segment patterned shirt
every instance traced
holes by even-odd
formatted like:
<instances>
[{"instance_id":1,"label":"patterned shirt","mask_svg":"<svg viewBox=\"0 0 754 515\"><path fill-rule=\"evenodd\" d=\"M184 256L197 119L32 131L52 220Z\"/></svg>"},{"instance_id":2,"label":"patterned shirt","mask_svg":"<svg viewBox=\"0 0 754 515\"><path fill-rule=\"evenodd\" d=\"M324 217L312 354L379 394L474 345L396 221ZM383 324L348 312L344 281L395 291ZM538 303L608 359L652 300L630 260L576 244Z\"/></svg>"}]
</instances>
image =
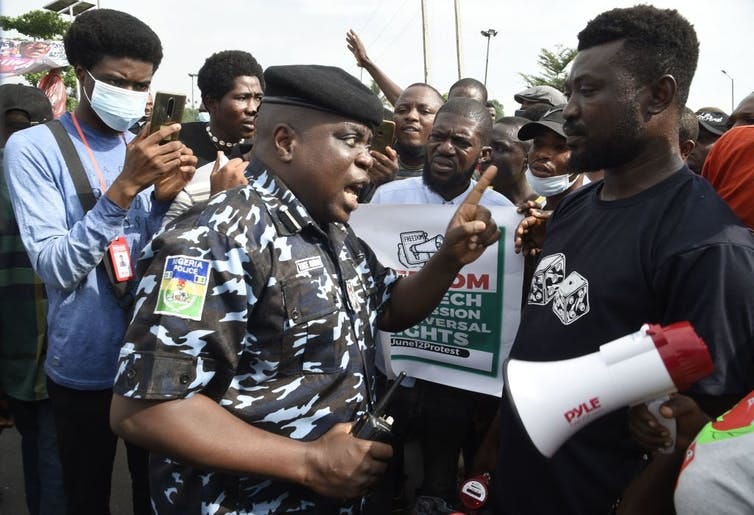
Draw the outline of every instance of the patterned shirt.
<instances>
[{"instance_id":1,"label":"patterned shirt","mask_svg":"<svg viewBox=\"0 0 754 515\"><path fill-rule=\"evenodd\" d=\"M46 323L47 301L43 285L34 272L23 245L12 208L4 175L0 168L0 389L15 399L26 401L42 400L47 398L46 379L43 368L46 351ZM4 150L0 148L0 162Z\"/></svg>"},{"instance_id":2,"label":"patterned shirt","mask_svg":"<svg viewBox=\"0 0 754 515\"><path fill-rule=\"evenodd\" d=\"M388 300L397 275L380 265L370 248L342 224L332 223L323 231L289 190L266 171L249 185L216 195L199 215L183 217L145 248L143 258L148 264L137 292L134 317L124 340L114 391L136 399L176 399L202 392L236 416L261 429L299 440L316 440L338 422L354 421L372 397L375 326L378 312ZM286 513L326 506L336 511L342 508L303 487L262 477L236 476L186 467L171 460L153 457L152 491L157 513Z\"/></svg>"}]
</instances>

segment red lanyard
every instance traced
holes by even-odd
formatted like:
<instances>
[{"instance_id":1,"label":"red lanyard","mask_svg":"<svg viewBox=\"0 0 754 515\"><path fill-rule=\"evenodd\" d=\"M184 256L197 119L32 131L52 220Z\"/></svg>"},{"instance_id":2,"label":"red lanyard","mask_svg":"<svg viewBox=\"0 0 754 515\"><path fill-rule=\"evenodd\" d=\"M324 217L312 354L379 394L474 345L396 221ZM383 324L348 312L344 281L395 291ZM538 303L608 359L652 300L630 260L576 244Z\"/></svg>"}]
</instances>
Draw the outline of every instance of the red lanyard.
<instances>
[{"instance_id":1,"label":"red lanyard","mask_svg":"<svg viewBox=\"0 0 754 515\"><path fill-rule=\"evenodd\" d=\"M75 127L87 151L92 164L96 173L103 193L107 190L103 175L99 167L95 157L81 128L76 117L75 113L71 112L72 119ZM127 146L125 136L121 134L125 146Z\"/></svg>"}]
</instances>

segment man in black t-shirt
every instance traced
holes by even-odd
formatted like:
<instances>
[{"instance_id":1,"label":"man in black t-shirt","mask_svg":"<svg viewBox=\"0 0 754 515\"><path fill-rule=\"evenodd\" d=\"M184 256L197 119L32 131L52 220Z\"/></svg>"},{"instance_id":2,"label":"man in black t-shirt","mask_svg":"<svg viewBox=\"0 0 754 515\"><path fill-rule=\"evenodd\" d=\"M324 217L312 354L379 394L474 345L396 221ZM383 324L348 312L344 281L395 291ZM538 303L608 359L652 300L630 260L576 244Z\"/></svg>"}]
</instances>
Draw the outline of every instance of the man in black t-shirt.
<instances>
[{"instance_id":1,"label":"man in black t-shirt","mask_svg":"<svg viewBox=\"0 0 754 515\"><path fill-rule=\"evenodd\" d=\"M608 11L594 18L579 35L578 53L567 82L569 101L563 112L572 169L605 171L604 181L584 187L563 200L547 223L547 233L511 357L519 360L550 361L573 358L597 351L600 345L639 329L644 322L666 324L688 319L709 347L715 366L713 374L695 384L689 392L712 416L754 388L754 243L751 236L707 182L690 171L681 160L678 147L678 116L686 101L699 52L694 28L674 10L661 10L647 5ZM629 438L627 413L623 409L594 421L568 440L550 460L543 458L532 445L516 417L506 393L501 403L499 456L494 478L495 514L605 514L629 482L643 467L641 450ZM542 241L544 224L530 217L519 227L517 243L527 249ZM579 378L564 378L564 385Z\"/></svg>"},{"instance_id":2,"label":"man in black t-shirt","mask_svg":"<svg viewBox=\"0 0 754 515\"><path fill-rule=\"evenodd\" d=\"M262 67L250 53L239 50L225 50L214 54L206 59L197 76L197 84L201 93L202 102L210 116L209 122L192 122L183 124L180 135L181 141L193 150L198 159L197 168L216 159L218 151L222 151L230 158L239 157L250 150L255 128L255 121L265 87Z\"/></svg>"}]
</instances>

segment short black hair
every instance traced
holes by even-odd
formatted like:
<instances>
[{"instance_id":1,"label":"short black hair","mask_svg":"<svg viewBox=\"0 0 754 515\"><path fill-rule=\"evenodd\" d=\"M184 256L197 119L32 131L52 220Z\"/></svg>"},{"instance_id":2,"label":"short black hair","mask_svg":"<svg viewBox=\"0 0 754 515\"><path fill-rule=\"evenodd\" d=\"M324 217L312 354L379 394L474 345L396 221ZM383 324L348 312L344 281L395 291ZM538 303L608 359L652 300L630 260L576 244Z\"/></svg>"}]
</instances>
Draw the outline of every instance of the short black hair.
<instances>
[{"instance_id":1,"label":"short black hair","mask_svg":"<svg viewBox=\"0 0 754 515\"><path fill-rule=\"evenodd\" d=\"M449 96L452 91L457 88L461 88L470 89L478 91L481 95L483 99L482 103L486 103L488 98L488 92L486 87L483 83L478 80L473 78L468 77L466 78L462 78L457 81L450 87L449 92Z\"/></svg>"},{"instance_id":2,"label":"short black hair","mask_svg":"<svg viewBox=\"0 0 754 515\"><path fill-rule=\"evenodd\" d=\"M429 84L420 82L416 82L409 85L403 91L413 87L423 87L435 93L441 103L445 103L445 100L440 92L435 88Z\"/></svg>"},{"instance_id":3,"label":"short black hair","mask_svg":"<svg viewBox=\"0 0 754 515\"><path fill-rule=\"evenodd\" d=\"M525 124L530 122L531 120L523 117L517 116L506 116L500 118L494 122L495 125L500 124L504 125L515 130L516 135L518 132Z\"/></svg>"},{"instance_id":4,"label":"short black hair","mask_svg":"<svg viewBox=\"0 0 754 515\"><path fill-rule=\"evenodd\" d=\"M619 40L623 40L623 47L619 55L620 65L638 80L639 84L648 84L665 74L670 74L676 79L678 92L676 102L679 107L685 105L698 60L699 44L694 27L677 10L661 9L647 5L639 5L627 8L619 8L604 12L592 20L587 25L578 35L578 51Z\"/></svg>"},{"instance_id":5,"label":"short black hair","mask_svg":"<svg viewBox=\"0 0 754 515\"><path fill-rule=\"evenodd\" d=\"M157 70L163 58L163 52L160 39L152 29L139 19L127 13L110 9L94 9L78 15L65 34L63 40L67 58L70 64L74 66L80 65L88 70L101 61L103 57L129 58L153 64L153 71Z\"/></svg>"},{"instance_id":6,"label":"short black hair","mask_svg":"<svg viewBox=\"0 0 754 515\"><path fill-rule=\"evenodd\" d=\"M233 88L233 83L236 78L242 76L256 77L259 81L261 87L264 91L265 85L264 76L262 67L250 53L239 50L225 50L213 54L207 58L198 73L197 82L203 100L207 98L220 99Z\"/></svg>"},{"instance_id":7,"label":"short black hair","mask_svg":"<svg viewBox=\"0 0 754 515\"><path fill-rule=\"evenodd\" d=\"M446 101L437 112L435 121L440 114L446 112L455 114L476 122L479 131L480 141L483 146L489 144L491 136L492 126L492 121L489 112L485 106L476 100L465 97L452 97Z\"/></svg>"},{"instance_id":8,"label":"short black hair","mask_svg":"<svg viewBox=\"0 0 754 515\"><path fill-rule=\"evenodd\" d=\"M692 140L696 142L699 136L699 122L695 112L685 106L680 115L679 128L679 142L683 142L688 140Z\"/></svg>"}]
</instances>

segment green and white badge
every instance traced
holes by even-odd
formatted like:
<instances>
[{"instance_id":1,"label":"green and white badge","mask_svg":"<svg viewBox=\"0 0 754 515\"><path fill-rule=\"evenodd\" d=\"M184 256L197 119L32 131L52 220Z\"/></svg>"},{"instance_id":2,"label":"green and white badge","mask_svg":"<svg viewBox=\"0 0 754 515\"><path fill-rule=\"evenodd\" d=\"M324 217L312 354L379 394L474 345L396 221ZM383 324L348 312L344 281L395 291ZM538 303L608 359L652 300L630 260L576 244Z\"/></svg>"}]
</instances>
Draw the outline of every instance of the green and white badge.
<instances>
[{"instance_id":1,"label":"green and white badge","mask_svg":"<svg viewBox=\"0 0 754 515\"><path fill-rule=\"evenodd\" d=\"M208 279L210 271L210 264L208 260L194 258L180 255L167 257L160 286L157 304L155 309L155 313L175 316L193 320L201 320L202 313L208 286Z\"/></svg>"}]
</instances>

